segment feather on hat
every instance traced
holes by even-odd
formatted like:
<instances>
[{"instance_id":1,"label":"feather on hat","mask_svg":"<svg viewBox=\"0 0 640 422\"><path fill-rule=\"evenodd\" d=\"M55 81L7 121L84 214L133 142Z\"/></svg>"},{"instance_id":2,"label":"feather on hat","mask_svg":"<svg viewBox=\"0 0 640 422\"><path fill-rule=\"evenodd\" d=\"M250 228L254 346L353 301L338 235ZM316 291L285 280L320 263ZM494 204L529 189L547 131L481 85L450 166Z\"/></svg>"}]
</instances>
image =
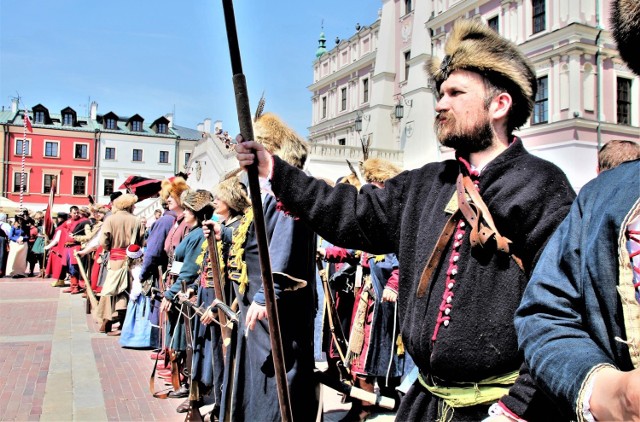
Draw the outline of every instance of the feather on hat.
<instances>
[{"instance_id":1,"label":"feather on hat","mask_svg":"<svg viewBox=\"0 0 640 422\"><path fill-rule=\"evenodd\" d=\"M164 179L161 184L161 190L160 195L165 202L169 196L173 196L178 199L180 199L183 192L189 189L189 187L183 177L178 176L173 178Z\"/></svg>"},{"instance_id":2,"label":"feather on hat","mask_svg":"<svg viewBox=\"0 0 640 422\"><path fill-rule=\"evenodd\" d=\"M264 145L267 151L278 156L292 165L299 168L303 168L307 158L308 152L308 147L304 140L283 122L279 117L272 113L264 113L254 123L254 136L256 141Z\"/></svg>"},{"instance_id":3,"label":"feather on hat","mask_svg":"<svg viewBox=\"0 0 640 422\"><path fill-rule=\"evenodd\" d=\"M511 96L513 101L512 109L509 119L509 128L516 128L525 123L531 114L537 89L536 75L531 64L514 43L502 37L493 30L479 20L460 19L456 21L445 45L445 56L442 61L432 58L426 65L429 76L435 81L437 90L454 70L466 70L479 73L497 86L505 88Z\"/></svg>"},{"instance_id":4,"label":"feather on hat","mask_svg":"<svg viewBox=\"0 0 640 422\"><path fill-rule=\"evenodd\" d=\"M369 183L378 182L383 183L387 180L397 175L401 172L401 169L389 161L381 158L369 158L362 165L364 179Z\"/></svg>"},{"instance_id":5,"label":"feather on hat","mask_svg":"<svg viewBox=\"0 0 640 422\"><path fill-rule=\"evenodd\" d=\"M640 57L638 54L638 46L640 43L640 1L636 0L615 0L612 5L612 14L611 18L612 32L622 59L626 62L633 72L640 76Z\"/></svg>"},{"instance_id":6,"label":"feather on hat","mask_svg":"<svg viewBox=\"0 0 640 422\"><path fill-rule=\"evenodd\" d=\"M214 189L214 194L217 198L226 203L228 207L238 212L244 212L250 205L250 201L247 195L246 188L235 175L232 177L228 178L217 185Z\"/></svg>"}]
</instances>

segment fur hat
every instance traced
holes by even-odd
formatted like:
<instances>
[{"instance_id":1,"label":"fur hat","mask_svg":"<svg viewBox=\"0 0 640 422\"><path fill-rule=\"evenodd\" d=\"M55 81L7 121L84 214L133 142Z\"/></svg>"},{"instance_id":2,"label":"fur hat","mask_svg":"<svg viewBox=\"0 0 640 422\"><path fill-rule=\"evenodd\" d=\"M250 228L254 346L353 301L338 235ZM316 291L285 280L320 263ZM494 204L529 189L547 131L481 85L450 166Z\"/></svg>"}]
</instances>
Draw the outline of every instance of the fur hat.
<instances>
[{"instance_id":1,"label":"fur hat","mask_svg":"<svg viewBox=\"0 0 640 422\"><path fill-rule=\"evenodd\" d=\"M308 148L306 142L282 121L279 117L272 113L265 113L257 118L254 124L254 139L264 145L267 151L278 156L290 164L301 169L304 167L308 153Z\"/></svg>"},{"instance_id":2,"label":"fur hat","mask_svg":"<svg viewBox=\"0 0 640 422\"><path fill-rule=\"evenodd\" d=\"M381 158L369 158L362 165L364 179L369 183L378 182L382 183L400 173L401 169L389 161Z\"/></svg>"},{"instance_id":3,"label":"fur hat","mask_svg":"<svg viewBox=\"0 0 640 422\"><path fill-rule=\"evenodd\" d=\"M250 200L247 195L246 188L235 175L219 183L214 189L214 196L227 204L227 206L237 212L243 213L250 205Z\"/></svg>"},{"instance_id":4,"label":"fur hat","mask_svg":"<svg viewBox=\"0 0 640 422\"><path fill-rule=\"evenodd\" d=\"M440 86L450 75L454 70L466 70L478 73L497 86L506 89L511 96L513 103L511 112L509 116L509 128L516 128L525 123L531 114L537 89L536 75L531 64L514 43L502 37L493 30L479 20L471 20L461 19L456 21L445 45L445 56L441 62L434 58L427 63L427 70L430 77L435 81L438 91Z\"/></svg>"},{"instance_id":5,"label":"fur hat","mask_svg":"<svg viewBox=\"0 0 640 422\"><path fill-rule=\"evenodd\" d=\"M131 258L132 259L137 259L142 257L143 255L143 251L141 247L136 244L132 244L127 247L126 252L127 257Z\"/></svg>"},{"instance_id":6,"label":"fur hat","mask_svg":"<svg viewBox=\"0 0 640 422\"><path fill-rule=\"evenodd\" d=\"M138 196L131 194L123 194L117 198L113 201L112 206L114 210L125 210L131 208L138 200Z\"/></svg>"},{"instance_id":7,"label":"fur hat","mask_svg":"<svg viewBox=\"0 0 640 422\"><path fill-rule=\"evenodd\" d=\"M99 212L105 214L106 214L110 211L109 210L108 206L95 203L93 204L91 204L90 207L89 207L92 213Z\"/></svg>"},{"instance_id":8,"label":"fur hat","mask_svg":"<svg viewBox=\"0 0 640 422\"><path fill-rule=\"evenodd\" d=\"M212 206L213 197L211 193L206 190L199 189L197 190L187 190L183 192L180 197L180 200L183 206L188 208L192 210L197 213L202 210L207 206Z\"/></svg>"},{"instance_id":9,"label":"fur hat","mask_svg":"<svg viewBox=\"0 0 640 422\"><path fill-rule=\"evenodd\" d=\"M178 176L169 178L162 181L161 188L160 197L165 201L171 196L180 199L183 192L189 189L189 187L183 177Z\"/></svg>"},{"instance_id":10,"label":"fur hat","mask_svg":"<svg viewBox=\"0 0 640 422\"><path fill-rule=\"evenodd\" d=\"M612 12L611 21L613 36L616 42L622 59L626 61L631 70L640 76L640 57L638 54L638 46L640 43L640 1L636 0L615 0L612 4Z\"/></svg>"},{"instance_id":11,"label":"fur hat","mask_svg":"<svg viewBox=\"0 0 640 422\"><path fill-rule=\"evenodd\" d=\"M63 219L61 220L65 221L67 220L69 216L68 213L64 212L58 212L56 218Z\"/></svg>"},{"instance_id":12,"label":"fur hat","mask_svg":"<svg viewBox=\"0 0 640 422\"><path fill-rule=\"evenodd\" d=\"M337 183L340 183L347 184L355 186L358 190L361 188L361 184L356 174L352 173L340 178Z\"/></svg>"}]
</instances>

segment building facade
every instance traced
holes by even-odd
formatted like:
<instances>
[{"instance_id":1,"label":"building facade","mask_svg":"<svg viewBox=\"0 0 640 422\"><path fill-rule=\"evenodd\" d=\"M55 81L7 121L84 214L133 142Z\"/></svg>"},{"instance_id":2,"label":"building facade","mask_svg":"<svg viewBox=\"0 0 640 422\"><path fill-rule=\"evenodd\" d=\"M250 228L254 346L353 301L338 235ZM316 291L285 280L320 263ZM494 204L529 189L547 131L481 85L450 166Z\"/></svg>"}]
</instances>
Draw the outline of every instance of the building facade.
<instances>
[{"instance_id":1,"label":"building facade","mask_svg":"<svg viewBox=\"0 0 640 422\"><path fill-rule=\"evenodd\" d=\"M22 184L22 199L25 206L33 209L44 208L48 200L53 180L57 179L57 190L56 203L70 205L87 205L87 195L95 195L96 141L95 127L92 121L78 116L72 108L68 107L54 114L41 104L35 105L28 113L33 129L25 135L24 122L24 110L17 110L17 101L13 101L11 112L1 122L4 127L4 150L2 196L20 204ZM23 147L26 154L23 167Z\"/></svg>"},{"instance_id":2,"label":"building facade","mask_svg":"<svg viewBox=\"0 0 640 422\"><path fill-rule=\"evenodd\" d=\"M538 90L533 117L517 133L531 152L557 164L566 172L574 187L578 189L596 175L597 149L612 139L640 140L640 82L620 60L609 30L610 0L494 0L486 1L464 0L382 0L378 20L368 28L357 28L356 34L318 57L314 63L314 82L309 88L312 92L312 121L310 139L312 146L311 171L327 177L336 176L325 172L346 155L358 156L363 145L369 145L370 155L378 155L378 151L405 168L416 168L428 162L453 157L453 152L438 145L434 133L435 97L424 66L431 57L443 57L444 44L456 18L479 18L499 33L515 42L532 61L538 78ZM371 48L367 49L362 41L368 37Z\"/></svg>"}]
</instances>

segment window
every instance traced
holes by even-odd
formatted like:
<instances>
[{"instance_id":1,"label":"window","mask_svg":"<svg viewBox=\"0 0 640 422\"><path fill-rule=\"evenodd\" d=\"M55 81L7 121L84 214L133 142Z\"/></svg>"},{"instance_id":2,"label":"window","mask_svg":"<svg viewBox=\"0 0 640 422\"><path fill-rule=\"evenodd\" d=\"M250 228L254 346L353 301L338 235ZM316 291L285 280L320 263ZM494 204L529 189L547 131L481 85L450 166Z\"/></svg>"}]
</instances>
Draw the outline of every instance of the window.
<instances>
[{"instance_id":1,"label":"window","mask_svg":"<svg viewBox=\"0 0 640 422\"><path fill-rule=\"evenodd\" d=\"M346 110L347 106L347 90L346 88L342 88L341 91L341 109L342 111Z\"/></svg>"},{"instance_id":2,"label":"window","mask_svg":"<svg viewBox=\"0 0 640 422\"><path fill-rule=\"evenodd\" d=\"M63 125L68 126L73 126L73 115L70 113L66 113L64 114L63 115Z\"/></svg>"},{"instance_id":3,"label":"window","mask_svg":"<svg viewBox=\"0 0 640 422\"><path fill-rule=\"evenodd\" d=\"M24 175L24 190L27 191L28 189L28 173L14 172L13 188L13 192L20 192L21 181L22 179L22 175Z\"/></svg>"},{"instance_id":4,"label":"window","mask_svg":"<svg viewBox=\"0 0 640 422\"><path fill-rule=\"evenodd\" d=\"M413 10L412 7L412 0L405 0L404 5L405 3L405 14L409 13Z\"/></svg>"},{"instance_id":5,"label":"window","mask_svg":"<svg viewBox=\"0 0 640 422\"><path fill-rule=\"evenodd\" d=\"M140 121L132 121L131 124L131 130L134 131L138 132L142 131L142 122Z\"/></svg>"},{"instance_id":6,"label":"window","mask_svg":"<svg viewBox=\"0 0 640 422\"><path fill-rule=\"evenodd\" d=\"M631 125L631 84L633 82L629 79L617 77L617 123L620 124Z\"/></svg>"},{"instance_id":7,"label":"window","mask_svg":"<svg viewBox=\"0 0 640 422\"><path fill-rule=\"evenodd\" d=\"M338 140L338 144L342 146L346 145L346 140L345 138L341 138L339 139Z\"/></svg>"},{"instance_id":8,"label":"window","mask_svg":"<svg viewBox=\"0 0 640 422\"><path fill-rule=\"evenodd\" d=\"M163 123L158 123L157 126L157 133L160 134L167 134L167 124Z\"/></svg>"},{"instance_id":9,"label":"window","mask_svg":"<svg viewBox=\"0 0 640 422\"><path fill-rule=\"evenodd\" d=\"M167 151L160 151L159 156L159 163L169 163L169 152Z\"/></svg>"},{"instance_id":10,"label":"window","mask_svg":"<svg viewBox=\"0 0 640 422\"><path fill-rule=\"evenodd\" d=\"M185 166L189 161L191 156L191 152L185 152L184 157Z\"/></svg>"},{"instance_id":11,"label":"window","mask_svg":"<svg viewBox=\"0 0 640 422\"><path fill-rule=\"evenodd\" d=\"M538 89L536 95L533 116L532 124L544 123L548 122L548 78L549 77L545 76L537 79Z\"/></svg>"},{"instance_id":12,"label":"window","mask_svg":"<svg viewBox=\"0 0 640 422\"><path fill-rule=\"evenodd\" d=\"M105 150L105 160L114 160L115 158L115 148L113 147L106 147Z\"/></svg>"},{"instance_id":13,"label":"window","mask_svg":"<svg viewBox=\"0 0 640 422\"><path fill-rule=\"evenodd\" d=\"M45 152L44 156L47 157L58 157L59 153L58 149L59 145L58 142L49 141L45 141Z\"/></svg>"},{"instance_id":14,"label":"window","mask_svg":"<svg viewBox=\"0 0 640 422\"><path fill-rule=\"evenodd\" d=\"M409 63L411 54L410 50L404 53L405 72L404 76L404 80L407 81L409 78L409 73L410 65Z\"/></svg>"},{"instance_id":15,"label":"window","mask_svg":"<svg viewBox=\"0 0 640 422\"><path fill-rule=\"evenodd\" d=\"M112 194L114 191L114 179L104 179L103 191L103 195L107 196Z\"/></svg>"},{"instance_id":16,"label":"window","mask_svg":"<svg viewBox=\"0 0 640 422\"><path fill-rule=\"evenodd\" d=\"M31 155L30 152L30 140L24 140L24 145L22 139L16 139L16 142L15 155L22 155L23 153L23 145L25 149L24 153L28 156Z\"/></svg>"},{"instance_id":17,"label":"window","mask_svg":"<svg viewBox=\"0 0 640 422\"><path fill-rule=\"evenodd\" d=\"M494 17L489 19L488 18L487 25L497 33L499 33L499 17L497 16Z\"/></svg>"},{"instance_id":18,"label":"window","mask_svg":"<svg viewBox=\"0 0 640 422\"><path fill-rule=\"evenodd\" d=\"M365 103L369 101L369 80L370 79L366 78L362 80L363 86L363 102Z\"/></svg>"},{"instance_id":19,"label":"window","mask_svg":"<svg viewBox=\"0 0 640 422\"><path fill-rule=\"evenodd\" d=\"M73 176L73 195L85 195L86 193L86 176Z\"/></svg>"},{"instance_id":20,"label":"window","mask_svg":"<svg viewBox=\"0 0 640 422\"><path fill-rule=\"evenodd\" d=\"M51 192L51 188L53 180L56 179L56 175L50 174L44 174L43 177L43 193L47 194Z\"/></svg>"},{"instance_id":21,"label":"window","mask_svg":"<svg viewBox=\"0 0 640 422\"><path fill-rule=\"evenodd\" d=\"M326 118L327 116L327 97L325 96L326 97L322 97L322 118Z\"/></svg>"},{"instance_id":22,"label":"window","mask_svg":"<svg viewBox=\"0 0 640 422\"><path fill-rule=\"evenodd\" d=\"M77 159L88 159L88 145L86 144L77 144L75 145L74 158Z\"/></svg>"},{"instance_id":23,"label":"window","mask_svg":"<svg viewBox=\"0 0 640 422\"><path fill-rule=\"evenodd\" d=\"M142 153L142 149L133 149L132 161L142 161L143 154Z\"/></svg>"},{"instance_id":24,"label":"window","mask_svg":"<svg viewBox=\"0 0 640 422\"><path fill-rule=\"evenodd\" d=\"M533 33L535 34L545 30L546 26L545 19L546 15L545 10L545 0L532 0L533 20Z\"/></svg>"},{"instance_id":25,"label":"window","mask_svg":"<svg viewBox=\"0 0 640 422\"><path fill-rule=\"evenodd\" d=\"M116 120L112 118L107 118L105 124L105 128L108 129L113 130L117 129L117 127Z\"/></svg>"},{"instance_id":26,"label":"window","mask_svg":"<svg viewBox=\"0 0 640 422\"><path fill-rule=\"evenodd\" d=\"M34 115L34 119L35 123L45 124L45 115L44 111L35 111Z\"/></svg>"}]
</instances>

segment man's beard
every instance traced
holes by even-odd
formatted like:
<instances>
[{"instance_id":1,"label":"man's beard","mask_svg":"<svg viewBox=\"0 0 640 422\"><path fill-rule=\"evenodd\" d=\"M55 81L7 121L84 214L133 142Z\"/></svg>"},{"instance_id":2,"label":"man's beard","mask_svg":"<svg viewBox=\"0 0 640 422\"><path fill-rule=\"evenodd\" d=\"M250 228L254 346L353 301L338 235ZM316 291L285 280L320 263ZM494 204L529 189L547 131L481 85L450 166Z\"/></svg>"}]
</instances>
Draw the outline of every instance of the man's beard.
<instances>
[{"instance_id":1,"label":"man's beard","mask_svg":"<svg viewBox=\"0 0 640 422\"><path fill-rule=\"evenodd\" d=\"M472 153L483 151L490 147L493 143L493 132L488 117L482 121L477 123L473 128L469 129L464 132L456 127L452 130L444 134L441 133L438 126L438 121L436 118L436 132L438 139L443 146L455 149L459 154L466 155ZM447 120L446 124L456 125L456 120Z\"/></svg>"}]
</instances>

